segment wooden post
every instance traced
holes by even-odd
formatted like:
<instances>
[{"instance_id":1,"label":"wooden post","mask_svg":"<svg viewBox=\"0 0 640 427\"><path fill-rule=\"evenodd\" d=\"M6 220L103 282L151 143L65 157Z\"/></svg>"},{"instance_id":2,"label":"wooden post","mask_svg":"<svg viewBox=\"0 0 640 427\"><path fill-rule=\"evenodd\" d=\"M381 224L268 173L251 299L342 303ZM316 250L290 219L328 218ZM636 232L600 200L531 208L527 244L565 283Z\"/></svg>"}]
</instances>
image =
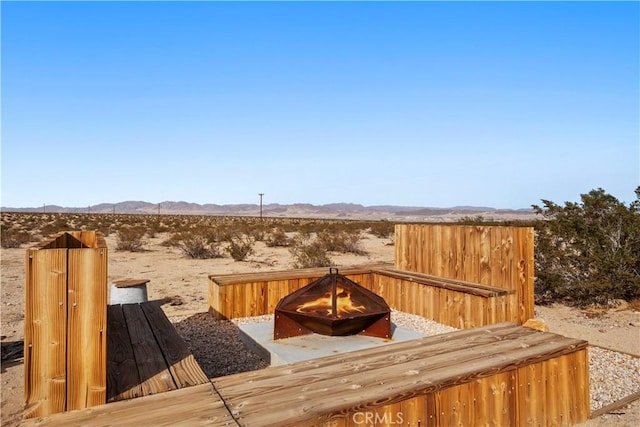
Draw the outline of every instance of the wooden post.
<instances>
[{"instance_id":1,"label":"wooden post","mask_svg":"<svg viewBox=\"0 0 640 427\"><path fill-rule=\"evenodd\" d=\"M107 246L101 234L94 232L74 232L59 233L49 240L27 250L26 257L25 320L25 388L26 417L33 417L106 403L106 317L107 295Z\"/></svg>"}]
</instances>

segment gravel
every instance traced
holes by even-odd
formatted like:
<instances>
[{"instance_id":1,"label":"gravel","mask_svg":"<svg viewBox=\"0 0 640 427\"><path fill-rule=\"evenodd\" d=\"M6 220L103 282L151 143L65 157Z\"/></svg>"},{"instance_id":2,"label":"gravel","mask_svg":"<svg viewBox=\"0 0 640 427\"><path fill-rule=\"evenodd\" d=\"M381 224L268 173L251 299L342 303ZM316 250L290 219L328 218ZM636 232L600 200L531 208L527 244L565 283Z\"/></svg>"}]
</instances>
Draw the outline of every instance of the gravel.
<instances>
[{"instance_id":1,"label":"gravel","mask_svg":"<svg viewBox=\"0 0 640 427\"><path fill-rule=\"evenodd\" d=\"M240 341L238 325L249 323L257 323L271 321L273 316L269 315L235 319L231 321L215 319L207 313L200 313L186 318L172 318L175 328L182 337L207 376L211 378L265 368L269 366ZM588 350L590 381L591 411L594 411L640 391L640 358L591 345ZM392 310L392 320L397 325L429 336L453 332L455 328L432 321L419 316Z\"/></svg>"}]
</instances>

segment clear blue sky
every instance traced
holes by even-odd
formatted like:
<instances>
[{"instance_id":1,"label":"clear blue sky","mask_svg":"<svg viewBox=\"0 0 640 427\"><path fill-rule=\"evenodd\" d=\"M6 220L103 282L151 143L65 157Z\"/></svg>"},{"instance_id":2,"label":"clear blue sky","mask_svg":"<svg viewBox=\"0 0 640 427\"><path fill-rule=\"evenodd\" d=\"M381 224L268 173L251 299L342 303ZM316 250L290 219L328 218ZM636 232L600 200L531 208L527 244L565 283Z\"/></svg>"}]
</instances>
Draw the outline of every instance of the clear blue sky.
<instances>
[{"instance_id":1,"label":"clear blue sky","mask_svg":"<svg viewBox=\"0 0 640 427\"><path fill-rule=\"evenodd\" d=\"M212 203L259 203L258 193L265 193L264 203L349 203L447 207L459 205L525 208L546 198L557 203L578 201L581 194L600 187L628 204L640 182L639 2L470 2L343 3L270 2L266 3L174 2L1 2L2 28L2 207L22 207L52 204L77 207L130 200Z\"/></svg>"}]
</instances>

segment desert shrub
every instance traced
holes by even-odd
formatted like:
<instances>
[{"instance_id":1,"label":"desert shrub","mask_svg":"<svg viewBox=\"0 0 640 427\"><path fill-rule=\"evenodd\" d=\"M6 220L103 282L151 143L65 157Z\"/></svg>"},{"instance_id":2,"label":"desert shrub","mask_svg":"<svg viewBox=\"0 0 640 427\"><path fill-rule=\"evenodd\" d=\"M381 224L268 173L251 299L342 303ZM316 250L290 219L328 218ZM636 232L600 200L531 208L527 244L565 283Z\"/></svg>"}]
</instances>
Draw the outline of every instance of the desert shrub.
<instances>
[{"instance_id":1,"label":"desert shrub","mask_svg":"<svg viewBox=\"0 0 640 427\"><path fill-rule=\"evenodd\" d=\"M215 237L215 233L205 228L199 228L193 230L180 233L173 239L178 241L177 245L183 252L187 256L194 259L203 259L220 258L222 255L219 244Z\"/></svg>"},{"instance_id":2,"label":"desert shrub","mask_svg":"<svg viewBox=\"0 0 640 427\"><path fill-rule=\"evenodd\" d=\"M326 267L334 265L328 254L326 249L322 242L317 239L312 239L310 233L301 233L293 239L293 243L289 250L293 258L295 268Z\"/></svg>"},{"instance_id":3,"label":"desert shrub","mask_svg":"<svg viewBox=\"0 0 640 427\"><path fill-rule=\"evenodd\" d=\"M183 238L181 233L172 233L167 239L163 240L160 244L161 246L170 247L180 248L182 243L182 238Z\"/></svg>"},{"instance_id":4,"label":"desert shrub","mask_svg":"<svg viewBox=\"0 0 640 427\"><path fill-rule=\"evenodd\" d=\"M265 242L268 247L285 247L290 246L291 240L286 234L283 228L279 227L275 227L268 232L265 237Z\"/></svg>"},{"instance_id":5,"label":"desert shrub","mask_svg":"<svg viewBox=\"0 0 640 427\"><path fill-rule=\"evenodd\" d=\"M125 226L120 228L117 233L117 241L116 250L124 250L128 251L135 252L143 250L144 242L144 238L146 231L147 231L145 227L129 227Z\"/></svg>"},{"instance_id":6,"label":"desert shrub","mask_svg":"<svg viewBox=\"0 0 640 427\"><path fill-rule=\"evenodd\" d=\"M28 232L9 228L2 227L0 230L0 240L2 248L19 248L22 244L27 243L31 240L31 236Z\"/></svg>"},{"instance_id":7,"label":"desert shrub","mask_svg":"<svg viewBox=\"0 0 640 427\"><path fill-rule=\"evenodd\" d=\"M264 241L267 234L266 228L263 224L257 223L259 224L253 224L248 227L247 226L246 234L247 234L252 237L255 241Z\"/></svg>"},{"instance_id":8,"label":"desert shrub","mask_svg":"<svg viewBox=\"0 0 640 427\"><path fill-rule=\"evenodd\" d=\"M44 235L51 235L56 234L62 231L66 231L70 230L70 226L68 224L65 220L58 219L56 220L45 224L40 227L40 233Z\"/></svg>"},{"instance_id":9,"label":"desert shrub","mask_svg":"<svg viewBox=\"0 0 640 427\"><path fill-rule=\"evenodd\" d=\"M559 301L578 306L597 305L607 305L618 298L629 301L640 297L640 220L640 187L636 188L637 200L627 206L599 188L581 196L581 203L566 202L564 207L543 199L544 207L533 206L534 210L545 218L537 224L535 239L535 268L536 272L535 291L536 302L541 304Z\"/></svg>"},{"instance_id":10,"label":"desert shrub","mask_svg":"<svg viewBox=\"0 0 640 427\"><path fill-rule=\"evenodd\" d=\"M228 241L228 245L225 249L235 261L242 261L246 260L246 258L254 253L254 249L255 239L253 236L241 234L235 234L230 237Z\"/></svg>"},{"instance_id":11,"label":"desert shrub","mask_svg":"<svg viewBox=\"0 0 640 427\"><path fill-rule=\"evenodd\" d=\"M395 224L385 220L383 220L378 222L372 223L369 228L370 232L375 236L379 238L388 238L394 235L395 231Z\"/></svg>"},{"instance_id":12,"label":"desert shrub","mask_svg":"<svg viewBox=\"0 0 640 427\"><path fill-rule=\"evenodd\" d=\"M345 231L334 231L324 230L317 235L317 239L322 246L328 251L346 253L353 253L359 255L365 255L366 251L363 250L360 245L362 236L359 230Z\"/></svg>"}]
</instances>

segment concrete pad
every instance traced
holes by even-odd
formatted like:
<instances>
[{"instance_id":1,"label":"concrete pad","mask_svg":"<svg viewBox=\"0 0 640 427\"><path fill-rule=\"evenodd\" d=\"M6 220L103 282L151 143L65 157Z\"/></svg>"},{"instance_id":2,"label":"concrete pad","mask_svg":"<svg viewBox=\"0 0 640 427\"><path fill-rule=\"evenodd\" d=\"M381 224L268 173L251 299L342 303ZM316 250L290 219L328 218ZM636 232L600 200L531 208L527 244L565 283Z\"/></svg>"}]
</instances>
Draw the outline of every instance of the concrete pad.
<instances>
[{"instance_id":1,"label":"concrete pad","mask_svg":"<svg viewBox=\"0 0 640 427\"><path fill-rule=\"evenodd\" d=\"M273 320L266 322L239 325L241 341L264 360L273 366L286 364L369 348L391 344L404 341L422 338L425 335L392 324L392 338L388 339L372 337L362 335L340 336L328 336L317 334L313 334L277 340L273 340L273 331L274 327Z\"/></svg>"}]
</instances>

